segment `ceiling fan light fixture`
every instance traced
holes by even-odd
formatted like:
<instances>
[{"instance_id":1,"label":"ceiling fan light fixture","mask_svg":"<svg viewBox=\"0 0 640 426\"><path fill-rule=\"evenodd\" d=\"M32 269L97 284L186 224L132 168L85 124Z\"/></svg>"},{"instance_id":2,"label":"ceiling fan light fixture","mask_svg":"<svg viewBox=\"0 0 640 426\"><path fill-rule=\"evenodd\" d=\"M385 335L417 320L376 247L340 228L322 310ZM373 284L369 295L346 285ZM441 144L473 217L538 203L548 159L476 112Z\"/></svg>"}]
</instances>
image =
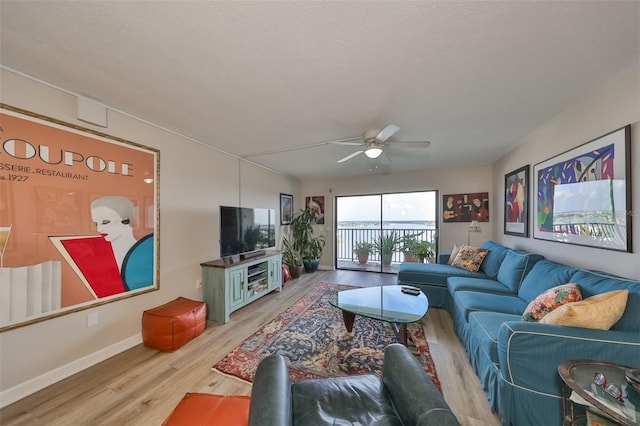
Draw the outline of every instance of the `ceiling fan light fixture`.
<instances>
[{"instance_id":1,"label":"ceiling fan light fixture","mask_svg":"<svg viewBox=\"0 0 640 426\"><path fill-rule=\"evenodd\" d=\"M377 147L372 147L365 150L365 154L368 158L372 159L376 159L377 158L382 154L383 150Z\"/></svg>"}]
</instances>

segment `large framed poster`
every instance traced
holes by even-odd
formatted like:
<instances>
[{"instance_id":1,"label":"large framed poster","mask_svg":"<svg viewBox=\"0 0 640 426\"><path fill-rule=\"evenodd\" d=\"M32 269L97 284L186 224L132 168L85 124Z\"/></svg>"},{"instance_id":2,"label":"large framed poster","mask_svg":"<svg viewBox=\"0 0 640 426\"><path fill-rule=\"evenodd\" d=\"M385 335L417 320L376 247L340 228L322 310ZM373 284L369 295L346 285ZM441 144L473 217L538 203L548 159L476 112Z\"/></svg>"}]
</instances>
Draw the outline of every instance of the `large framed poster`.
<instances>
[{"instance_id":1,"label":"large framed poster","mask_svg":"<svg viewBox=\"0 0 640 426\"><path fill-rule=\"evenodd\" d=\"M524 237L528 237L529 233L529 216L528 212L529 208L529 164L505 175L505 196L504 233L510 235Z\"/></svg>"},{"instance_id":2,"label":"large framed poster","mask_svg":"<svg viewBox=\"0 0 640 426\"><path fill-rule=\"evenodd\" d=\"M628 252L632 252L631 212L632 200L631 191L630 124L617 130L535 165L534 170L535 197L534 238L559 242Z\"/></svg>"},{"instance_id":3,"label":"large framed poster","mask_svg":"<svg viewBox=\"0 0 640 426\"><path fill-rule=\"evenodd\" d=\"M159 151L139 144L6 105L0 103L0 332L5 330L159 289Z\"/></svg>"}]
</instances>

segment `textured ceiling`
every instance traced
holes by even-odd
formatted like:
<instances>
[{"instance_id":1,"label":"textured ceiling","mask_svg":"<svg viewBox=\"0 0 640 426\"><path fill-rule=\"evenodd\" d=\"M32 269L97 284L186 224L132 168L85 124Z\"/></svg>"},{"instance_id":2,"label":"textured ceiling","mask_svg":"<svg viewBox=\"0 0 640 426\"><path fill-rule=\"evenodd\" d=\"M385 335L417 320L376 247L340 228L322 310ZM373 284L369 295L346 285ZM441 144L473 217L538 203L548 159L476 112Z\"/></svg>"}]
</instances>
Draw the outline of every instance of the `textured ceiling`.
<instances>
[{"instance_id":1,"label":"textured ceiling","mask_svg":"<svg viewBox=\"0 0 640 426\"><path fill-rule=\"evenodd\" d=\"M502 1L498 2L452 1L384 2L365 1L315 2L305 1L213 2L201 1L129 2L0 1L1 65L43 80L244 158L297 178L366 174L371 166L363 155L340 165L335 161L354 151L354 147L327 145L269 155L252 155L360 135L367 129L379 129L391 122L401 127L392 140L430 140L432 147L422 150L389 150L385 170L390 172L490 162L514 148L519 140L581 98L640 64L640 1Z\"/></svg>"}]
</instances>

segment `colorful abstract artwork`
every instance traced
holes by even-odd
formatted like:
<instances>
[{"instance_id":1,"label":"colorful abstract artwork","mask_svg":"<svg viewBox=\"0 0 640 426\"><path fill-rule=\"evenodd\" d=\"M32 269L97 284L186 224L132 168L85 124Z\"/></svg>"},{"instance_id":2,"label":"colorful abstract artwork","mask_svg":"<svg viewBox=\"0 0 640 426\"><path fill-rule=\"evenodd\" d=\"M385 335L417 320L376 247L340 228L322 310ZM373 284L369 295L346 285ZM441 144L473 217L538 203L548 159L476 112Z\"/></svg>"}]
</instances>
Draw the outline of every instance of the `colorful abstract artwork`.
<instances>
[{"instance_id":1,"label":"colorful abstract artwork","mask_svg":"<svg viewBox=\"0 0 640 426\"><path fill-rule=\"evenodd\" d=\"M626 251L630 250L631 240L628 212L627 206L631 206L630 169L628 153L630 142L630 125L534 166L536 212L534 220L534 238Z\"/></svg>"},{"instance_id":2,"label":"colorful abstract artwork","mask_svg":"<svg viewBox=\"0 0 640 426\"><path fill-rule=\"evenodd\" d=\"M528 237L529 233L529 195L529 167L528 165L505 175L505 202L504 233L506 234L524 237Z\"/></svg>"}]
</instances>

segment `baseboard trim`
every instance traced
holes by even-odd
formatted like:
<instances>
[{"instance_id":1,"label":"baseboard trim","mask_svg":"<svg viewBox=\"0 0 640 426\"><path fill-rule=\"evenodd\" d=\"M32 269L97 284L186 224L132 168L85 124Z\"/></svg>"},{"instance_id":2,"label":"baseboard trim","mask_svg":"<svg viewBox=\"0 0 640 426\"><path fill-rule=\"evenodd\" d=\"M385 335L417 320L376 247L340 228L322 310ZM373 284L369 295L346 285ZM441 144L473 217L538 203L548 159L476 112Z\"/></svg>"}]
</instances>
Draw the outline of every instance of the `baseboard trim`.
<instances>
[{"instance_id":1,"label":"baseboard trim","mask_svg":"<svg viewBox=\"0 0 640 426\"><path fill-rule=\"evenodd\" d=\"M79 359L34 378L8 389L0 392L0 408L2 408L70 376L99 363L132 347L142 343L142 336L139 332L138 334L130 337Z\"/></svg>"}]
</instances>

